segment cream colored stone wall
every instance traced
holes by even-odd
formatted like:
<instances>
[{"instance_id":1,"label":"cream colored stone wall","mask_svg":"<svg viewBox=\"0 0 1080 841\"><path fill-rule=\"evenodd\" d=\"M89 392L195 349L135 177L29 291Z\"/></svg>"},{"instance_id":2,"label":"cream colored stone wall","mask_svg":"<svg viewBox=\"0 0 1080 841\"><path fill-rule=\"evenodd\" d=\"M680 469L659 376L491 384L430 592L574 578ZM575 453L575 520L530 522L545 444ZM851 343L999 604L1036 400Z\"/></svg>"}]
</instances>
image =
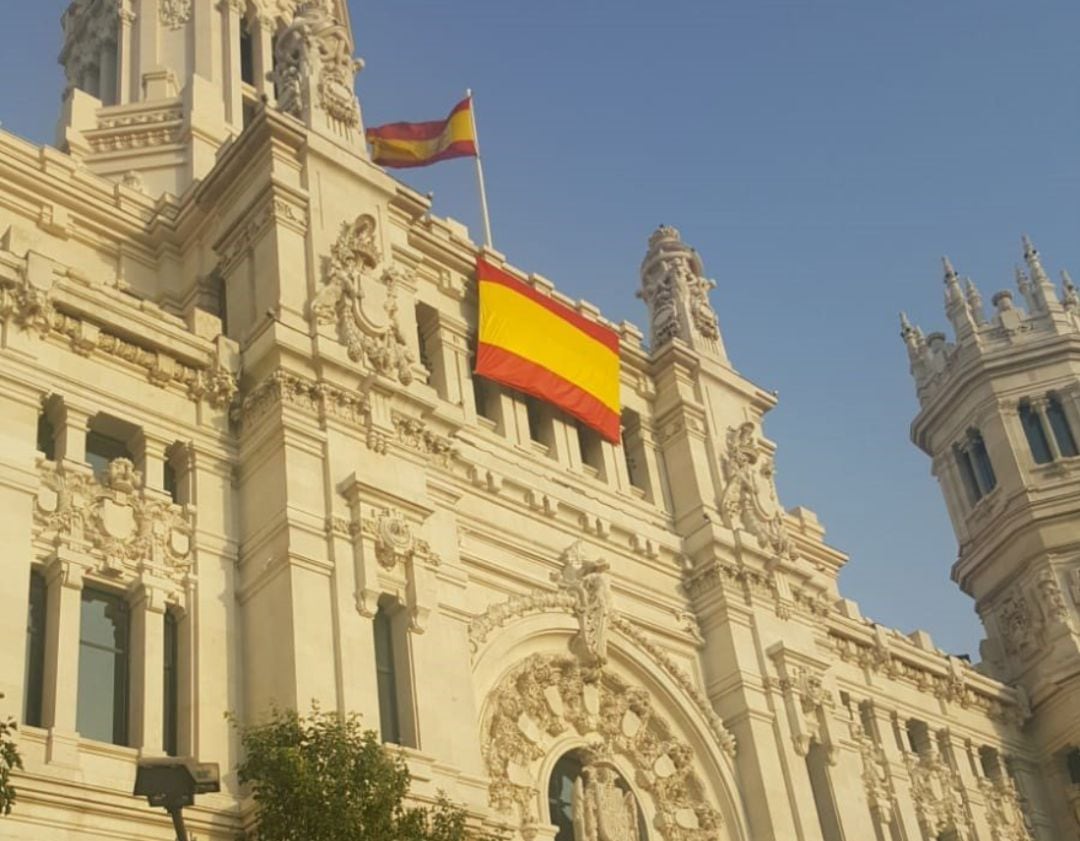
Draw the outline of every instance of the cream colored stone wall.
<instances>
[{"instance_id":1,"label":"cream colored stone wall","mask_svg":"<svg viewBox=\"0 0 1080 841\"><path fill-rule=\"evenodd\" d=\"M222 765L224 789L188 812L198 838L230 840L252 813L235 782L237 744L223 713L254 720L273 703L355 711L378 723L372 618L382 598L399 604L403 727L418 799L444 792L466 805L476 828L505 828L521 838L552 838L545 788L555 762L566 751L587 748L604 756L631 784L653 839L810 840L915 838L1044 839L1067 837L1043 781L1046 757L1031 736L1029 697L936 649L925 633L907 637L869 623L838 591L835 577L847 558L824 543L824 528L807 508L782 509L771 477L775 445L763 437L762 420L776 399L729 367L700 259L667 227L653 234L642 271L652 339L622 323L622 399L637 418L627 433L633 468L620 447L595 441L583 461L574 424L544 407L534 438L523 398L492 386L481 417L468 364L476 319L475 246L459 223L430 215L430 203L371 164L315 96L321 78L313 77L299 117L261 109L180 192L163 183L113 183L95 162L0 135L0 535L4 542L0 624L11 644L0 650L0 712L21 715L28 580L33 567L49 580L44 725L19 730L25 764L16 811L0 823L0 838L58 841L87 837L170 838L169 822L130 795L137 759L160 753L163 611L180 616L180 752ZM133 617L130 746L95 743L76 732L80 589L90 584L126 595ZM85 429L101 411L130 425L134 463L101 482L85 463ZM602 321L594 306L564 298L549 280L506 266L532 286ZM55 461L34 450L40 411L58 430ZM190 27L223 38L232 18L197 28L211 3L193 0ZM173 504L164 486L166 448L182 482L181 504ZM235 72L208 60L207 82ZM226 302L224 324L214 303L220 283ZM90 101L87 120L106 114Z\"/></svg>"}]
</instances>

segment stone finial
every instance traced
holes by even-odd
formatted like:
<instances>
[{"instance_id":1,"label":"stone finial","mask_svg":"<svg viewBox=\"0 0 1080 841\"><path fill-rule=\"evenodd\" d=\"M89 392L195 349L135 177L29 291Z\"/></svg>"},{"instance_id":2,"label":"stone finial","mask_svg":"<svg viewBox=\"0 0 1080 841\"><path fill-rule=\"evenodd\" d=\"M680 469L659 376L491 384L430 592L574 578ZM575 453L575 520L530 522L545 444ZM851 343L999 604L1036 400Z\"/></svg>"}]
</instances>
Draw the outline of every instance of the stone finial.
<instances>
[{"instance_id":1,"label":"stone finial","mask_svg":"<svg viewBox=\"0 0 1080 841\"><path fill-rule=\"evenodd\" d=\"M925 352L926 348L925 339L921 330L917 327L911 324L906 313L901 311L900 316L900 335L904 342L907 348L910 360L914 365Z\"/></svg>"},{"instance_id":2,"label":"stone finial","mask_svg":"<svg viewBox=\"0 0 1080 841\"><path fill-rule=\"evenodd\" d=\"M1010 310L1014 309L1013 298L1011 291L1007 290L1001 290L993 295L991 301L996 310L999 314Z\"/></svg>"},{"instance_id":3,"label":"stone finial","mask_svg":"<svg viewBox=\"0 0 1080 841\"><path fill-rule=\"evenodd\" d=\"M971 277L965 278L965 292L969 308L975 321L976 325L981 326L986 323L982 296Z\"/></svg>"},{"instance_id":4,"label":"stone finial","mask_svg":"<svg viewBox=\"0 0 1080 841\"><path fill-rule=\"evenodd\" d=\"M1061 276L1064 293L1062 299L1063 306L1067 311L1074 312L1080 310L1080 297L1068 271L1062 269Z\"/></svg>"},{"instance_id":5,"label":"stone finial","mask_svg":"<svg viewBox=\"0 0 1080 841\"><path fill-rule=\"evenodd\" d=\"M1047 312L1060 309L1060 305L1054 285L1041 264L1039 253L1027 235L1023 235L1022 239L1024 259L1030 273L1032 284L1031 294L1032 302L1032 311Z\"/></svg>"},{"instance_id":6,"label":"stone finial","mask_svg":"<svg viewBox=\"0 0 1080 841\"><path fill-rule=\"evenodd\" d=\"M680 339L694 349L726 359L716 317L707 295L716 284L705 277L701 258L694 249L682 242L678 229L662 224L649 238L649 247L641 267L641 286L637 294L648 305L651 328L651 348L655 351L675 339Z\"/></svg>"},{"instance_id":7,"label":"stone finial","mask_svg":"<svg viewBox=\"0 0 1080 841\"><path fill-rule=\"evenodd\" d=\"M959 304L964 302L962 290L959 283L958 275L950 260L947 256L943 256L942 261L944 273L944 282L946 286L946 303Z\"/></svg>"}]
</instances>

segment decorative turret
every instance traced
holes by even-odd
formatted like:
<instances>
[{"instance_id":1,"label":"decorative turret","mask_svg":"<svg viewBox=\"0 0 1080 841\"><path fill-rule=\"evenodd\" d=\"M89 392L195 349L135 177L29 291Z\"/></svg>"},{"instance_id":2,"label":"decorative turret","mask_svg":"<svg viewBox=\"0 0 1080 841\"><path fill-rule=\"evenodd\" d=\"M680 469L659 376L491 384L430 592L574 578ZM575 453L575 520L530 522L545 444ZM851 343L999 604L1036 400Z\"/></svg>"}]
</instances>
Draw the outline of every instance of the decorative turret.
<instances>
[{"instance_id":1,"label":"decorative turret","mask_svg":"<svg viewBox=\"0 0 1080 841\"><path fill-rule=\"evenodd\" d=\"M715 287L715 282L705 277L702 261L696 251L682 242L679 232L674 228L662 225L650 237L648 250L641 267L641 287L637 294L648 306L650 318L650 342L653 353L677 338L693 349L727 362L727 358L715 313L708 299L708 292Z\"/></svg>"},{"instance_id":2,"label":"decorative turret","mask_svg":"<svg viewBox=\"0 0 1080 841\"><path fill-rule=\"evenodd\" d=\"M56 144L98 174L155 197L167 192L178 195L214 167L220 147L243 130L263 107L280 107L326 138L360 156L366 155L359 106L353 91L353 78L361 63L353 59L347 6L344 0L73 0L62 19L65 43L60 56L67 82Z\"/></svg>"},{"instance_id":3,"label":"decorative turret","mask_svg":"<svg viewBox=\"0 0 1080 841\"><path fill-rule=\"evenodd\" d=\"M911 428L913 441L930 456L959 542L959 557L952 571L954 580L972 597L987 631L982 668L1001 679L1019 685L1031 699L1036 721L1029 729L1046 757L1059 757L1080 745L1080 726L1072 712L1080 708L1080 561L1075 544L1080 521L1080 344L1080 297L1067 272L1062 275L1064 294L1061 300L1029 238L1022 238L1026 271L1016 268L1016 284L1026 303L1026 311L1016 307L1008 290L993 295L994 315L986 322L978 290L969 282L964 293L952 265L945 261L946 310L957 334L953 345L938 333L926 337L903 316L900 327L922 407ZM1064 765L1043 769L1048 780L1064 780Z\"/></svg>"}]
</instances>

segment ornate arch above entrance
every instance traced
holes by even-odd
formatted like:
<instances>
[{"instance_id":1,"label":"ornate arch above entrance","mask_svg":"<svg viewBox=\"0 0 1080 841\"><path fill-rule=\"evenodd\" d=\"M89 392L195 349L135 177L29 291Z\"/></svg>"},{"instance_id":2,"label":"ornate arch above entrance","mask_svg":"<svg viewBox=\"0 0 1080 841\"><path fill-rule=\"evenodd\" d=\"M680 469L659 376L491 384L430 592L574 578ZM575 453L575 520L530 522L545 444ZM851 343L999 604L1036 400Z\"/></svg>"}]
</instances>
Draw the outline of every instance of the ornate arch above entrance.
<instances>
[{"instance_id":1,"label":"ornate arch above entrance","mask_svg":"<svg viewBox=\"0 0 1080 841\"><path fill-rule=\"evenodd\" d=\"M597 763L614 762L633 769L635 787L650 801L647 812L653 814L650 835L669 841L715 841L725 836L721 814L709 801L704 784L694 768L694 750L678 737L655 707L647 690L629 684L605 668L584 668L576 657L557 654L535 654L511 671L492 693L483 730L483 752L491 779L490 798L492 806L505 815L514 815L524 830L542 822L541 798L546 796L545 767L551 753L570 738L577 740Z\"/></svg>"}]
</instances>

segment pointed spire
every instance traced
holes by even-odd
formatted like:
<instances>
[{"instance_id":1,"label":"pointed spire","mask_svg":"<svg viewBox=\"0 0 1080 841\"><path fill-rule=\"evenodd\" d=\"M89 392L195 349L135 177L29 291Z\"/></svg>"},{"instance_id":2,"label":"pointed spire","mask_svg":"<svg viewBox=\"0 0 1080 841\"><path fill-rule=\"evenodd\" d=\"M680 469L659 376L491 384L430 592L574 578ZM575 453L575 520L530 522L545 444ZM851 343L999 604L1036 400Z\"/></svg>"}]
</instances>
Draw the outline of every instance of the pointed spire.
<instances>
[{"instance_id":1,"label":"pointed spire","mask_svg":"<svg viewBox=\"0 0 1080 841\"><path fill-rule=\"evenodd\" d=\"M1080 297L1068 271L1062 269L1061 276L1064 290L1063 299L1063 305L1065 310L1071 312L1077 312L1080 308Z\"/></svg>"},{"instance_id":2,"label":"pointed spire","mask_svg":"<svg viewBox=\"0 0 1080 841\"><path fill-rule=\"evenodd\" d=\"M959 283L957 273L947 256L943 256L942 261L944 272L944 281L946 285L946 303L963 303L963 295Z\"/></svg>"},{"instance_id":3,"label":"pointed spire","mask_svg":"<svg viewBox=\"0 0 1080 841\"><path fill-rule=\"evenodd\" d=\"M986 323L983 305L983 301L979 291L971 277L965 278L965 292L969 308L977 325L981 326Z\"/></svg>"},{"instance_id":4,"label":"pointed spire","mask_svg":"<svg viewBox=\"0 0 1080 841\"><path fill-rule=\"evenodd\" d=\"M1019 265L1014 267L1014 272L1017 288L1024 300L1028 311L1033 313L1038 311L1038 305L1028 275Z\"/></svg>"},{"instance_id":5,"label":"pointed spire","mask_svg":"<svg viewBox=\"0 0 1080 841\"><path fill-rule=\"evenodd\" d=\"M1025 233L1022 237L1024 253L1024 259L1030 272L1034 287L1032 291L1035 302L1039 311L1046 312L1060 308L1056 290L1053 283L1042 266L1037 249L1033 245L1029 237Z\"/></svg>"}]
</instances>

